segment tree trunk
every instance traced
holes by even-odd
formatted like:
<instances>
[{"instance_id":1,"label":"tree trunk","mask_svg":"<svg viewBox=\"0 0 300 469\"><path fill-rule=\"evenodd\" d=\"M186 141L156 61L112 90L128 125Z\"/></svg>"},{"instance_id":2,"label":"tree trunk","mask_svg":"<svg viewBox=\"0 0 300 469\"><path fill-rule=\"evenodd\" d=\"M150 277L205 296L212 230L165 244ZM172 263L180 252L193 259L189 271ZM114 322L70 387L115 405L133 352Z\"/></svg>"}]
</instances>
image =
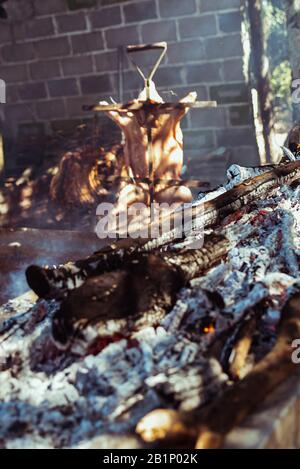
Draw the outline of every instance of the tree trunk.
<instances>
[{"instance_id":1,"label":"tree trunk","mask_svg":"<svg viewBox=\"0 0 300 469\"><path fill-rule=\"evenodd\" d=\"M262 126L262 133L264 145L266 162L272 162L273 160L272 142L273 112L270 86L269 71L269 62L266 53L266 49L267 47L262 14L262 0L250 0L248 3L248 15L250 26L250 38L252 54L252 66L258 98L259 116Z\"/></svg>"},{"instance_id":2,"label":"tree trunk","mask_svg":"<svg viewBox=\"0 0 300 469\"><path fill-rule=\"evenodd\" d=\"M287 20L287 26L289 46L289 51L290 61L292 72L292 80L300 80L300 51L299 47L300 37L300 6L298 0L283 0L286 12ZM293 103L293 112L294 122L300 122L300 105L294 102ZM299 89L299 83L298 86Z\"/></svg>"}]
</instances>

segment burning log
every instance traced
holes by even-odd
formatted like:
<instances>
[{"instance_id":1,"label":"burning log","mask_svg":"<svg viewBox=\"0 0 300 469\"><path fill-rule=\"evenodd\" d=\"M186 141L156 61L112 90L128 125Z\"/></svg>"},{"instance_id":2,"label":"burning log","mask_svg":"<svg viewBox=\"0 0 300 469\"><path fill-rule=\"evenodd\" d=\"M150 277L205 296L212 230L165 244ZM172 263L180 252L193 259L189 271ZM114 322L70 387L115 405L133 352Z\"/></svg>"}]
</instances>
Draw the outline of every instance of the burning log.
<instances>
[{"instance_id":1,"label":"burning log","mask_svg":"<svg viewBox=\"0 0 300 469\"><path fill-rule=\"evenodd\" d=\"M189 215L185 212L189 219L197 220L196 228L202 227L205 228L215 225L223 220L227 216L234 213L256 201L262 198L270 197L278 187L285 184L290 185L300 179L300 160L286 164L274 165L272 169L246 180L223 193L212 200L207 201L198 205L191 206ZM143 250L150 250L170 243L178 237L178 229L175 228L156 239L152 240L145 244ZM179 213L174 212L174 217Z\"/></svg>"},{"instance_id":2,"label":"burning log","mask_svg":"<svg viewBox=\"0 0 300 469\"><path fill-rule=\"evenodd\" d=\"M244 320L242 326L238 332L236 339L236 342L234 346L230 357L229 372L230 376L235 379L240 379L244 377L245 373L245 368L248 355L252 344L254 332L255 332L257 322L255 316L251 316Z\"/></svg>"},{"instance_id":3,"label":"burning log","mask_svg":"<svg viewBox=\"0 0 300 469\"><path fill-rule=\"evenodd\" d=\"M300 337L300 293L296 292L287 302L282 311L282 315L278 330L278 336L276 344L267 356L254 366L251 372L242 380L236 383L233 387L229 389L206 409L205 409L201 418L201 425L196 447L200 449L205 448L220 447L226 435L231 429L239 424L279 385L296 371L297 366L292 360L292 342L296 339Z\"/></svg>"},{"instance_id":4,"label":"burning log","mask_svg":"<svg viewBox=\"0 0 300 469\"><path fill-rule=\"evenodd\" d=\"M91 437L96 418L107 432L117 433L131 430L147 413L157 409L155 421L143 420L149 438L163 440L186 439L188 445L194 445L200 431L206 441L199 439L199 446L218 444L231 426L250 411L274 387L291 372L284 353L288 353L288 335L298 336L299 326L292 332L291 321L285 323L286 334L269 354L276 341L276 327L284 304L299 276L297 269L299 237L298 211L300 187L284 187L270 193L276 197L261 199L226 218L218 229L229 241L211 236L205 239L204 248L197 251L187 248L202 233L191 231L182 242L150 251L150 243L144 246L142 241L134 246L129 239L96 255L82 261L82 270L78 263L53 269L61 277L47 276L47 269L32 268L26 273L39 289L43 281L44 295L62 294L62 301L43 301L43 307L34 312L32 306L23 317L17 307L14 315L9 303L4 309L6 321L1 324L3 370L0 374L1 399L12 400L12 389L18 404L10 403L3 411L5 425L0 429L0 438L8 445L11 437L10 428L23 422L18 411L21 407L31 425L22 432L22 437L34 439L34 432L55 447L72 446ZM257 324L250 356L257 365L242 381L232 384L223 372L233 350L239 358L238 372L248 352L252 328L247 322L254 314ZM72 343L66 354L58 350L51 337L51 324L57 344L62 347ZM65 403L73 422L66 430ZM220 343L219 352L210 355L213 340ZM211 360L216 364L216 373L209 374ZM229 253L224 263L220 261L228 249ZM34 378L35 394L29 387ZM290 319L284 313L282 323ZM19 352L21 361L16 359L15 352ZM210 270L214 262L221 264ZM225 349L225 361L220 357ZM168 312L164 321L159 319ZM177 306L172 308L175 297ZM166 405L171 408L160 411ZM12 379L11 372L18 378ZM222 334L226 340L219 340Z\"/></svg>"},{"instance_id":5,"label":"burning log","mask_svg":"<svg viewBox=\"0 0 300 469\"><path fill-rule=\"evenodd\" d=\"M138 249L139 243L132 244L130 240L124 240L124 242L118 244L118 250L115 246L106 248L90 257L60 266L51 268L34 266L29 266L26 271L26 276L28 284L38 296L43 298L53 296L78 287L82 285L88 277L95 277L109 271L125 268L140 259L146 259L147 255L142 248ZM162 253L157 250L152 252L155 256L160 257L169 265L177 266L182 272L186 281L191 280L196 274L212 265L219 259L226 254L228 247L227 239L222 236L215 235L206 237L204 248L181 252L176 254L169 252Z\"/></svg>"},{"instance_id":6,"label":"burning log","mask_svg":"<svg viewBox=\"0 0 300 469\"><path fill-rule=\"evenodd\" d=\"M298 154L300 149L300 124L298 121L290 131L287 137L285 144L288 148L289 150L295 154Z\"/></svg>"},{"instance_id":7,"label":"burning log","mask_svg":"<svg viewBox=\"0 0 300 469\"><path fill-rule=\"evenodd\" d=\"M146 443L156 443L160 441L182 444L186 442L189 443L196 439L197 431L190 416L183 415L174 410L166 409L157 409L146 415L138 424L136 428L137 433Z\"/></svg>"},{"instance_id":8,"label":"burning log","mask_svg":"<svg viewBox=\"0 0 300 469\"><path fill-rule=\"evenodd\" d=\"M69 291L53 321L53 337L62 346L66 346L79 328L93 322L111 319L126 319L124 331L157 325L174 304L178 291L193 278L213 265L226 255L228 244L226 238L216 235L210 235L202 249L186 251L179 254L154 252L150 254L140 253L124 259L121 269L116 268L112 271L103 273L99 270L78 287ZM27 271L26 275L30 277L32 271ZM39 271L43 276L46 271Z\"/></svg>"},{"instance_id":9,"label":"burning log","mask_svg":"<svg viewBox=\"0 0 300 469\"><path fill-rule=\"evenodd\" d=\"M298 365L292 362L292 342L300 337L300 294L297 290L284 306L278 330L277 342L271 351L259 362L253 368L245 378L237 382L223 392L210 404L198 412L195 420L195 413L184 413L171 411L167 409L159 409L145 416L136 427L137 433L146 441L157 442L170 441L174 443L184 436L191 444L197 435L196 449L218 448L222 446L224 439L231 429L240 424L248 415L252 413L267 396L286 379L296 372ZM176 421L176 426L172 425Z\"/></svg>"},{"instance_id":10,"label":"burning log","mask_svg":"<svg viewBox=\"0 0 300 469\"><path fill-rule=\"evenodd\" d=\"M165 245L178 237L178 229L174 229L156 239L147 241L142 239L133 243L127 240L105 249L85 260L67 264L58 268L41 268L33 265L27 269L26 275L29 286L41 297L47 296L54 290L64 290L74 288L80 285L88 276L101 274L106 270L110 270L122 265L125 256L131 256L133 252L148 252ZM210 227L236 211L262 197L269 196L282 184L291 184L300 178L300 162L296 161L285 165L274 166L272 170L249 179L239 184L213 200L205 202L200 207L196 205L190 208L191 219L197 220L197 227ZM178 215L178 211L174 213L174 218Z\"/></svg>"}]
</instances>

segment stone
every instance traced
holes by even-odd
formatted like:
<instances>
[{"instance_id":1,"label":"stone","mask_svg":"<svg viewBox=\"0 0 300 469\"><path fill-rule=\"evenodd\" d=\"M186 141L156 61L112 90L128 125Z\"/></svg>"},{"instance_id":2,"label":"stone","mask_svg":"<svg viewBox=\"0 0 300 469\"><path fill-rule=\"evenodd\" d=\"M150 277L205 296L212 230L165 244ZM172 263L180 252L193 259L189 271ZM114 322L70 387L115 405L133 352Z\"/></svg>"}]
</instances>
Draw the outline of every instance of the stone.
<instances>
[{"instance_id":1,"label":"stone","mask_svg":"<svg viewBox=\"0 0 300 469\"><path fill-rule=\"evenodd\" d=\"M103 40L101 32L93 32L91 33L87 33L75 35L71 37L72 49L74 54L85 53L85 54L91 51L102 50L104 46Z\"/></svg>"},{"instance_id":2,"label":"stone","mask_svg":"<svg viewBox=\"0 0 300 469\"><path fill-rule=\"evenodd\" d=\"M237 12L233 12L221 14L218 15L218 21L220 30L225 33L229 33L241 31L242 19L241 13L238 10Z\"/></svg>"},{"instance_id":3,"label":"stone","mask_svg":"<svg viewBox=\"0 0 300 469\"><path fill-rule=\"evenodd\" d=\"M31 63L29 66L31 78L34 80L38 80L48 78L46 79L57 77L59 77L61 74L59 62L58 60L39 60L39 61Z\"/></svg>"},{"instance_id":4,"label":"stone","mask_svg":"<svg viewBox=\"0 0 300 469\"><path fill-rule=\"evenodd\" d=\"M126 23L146 21L145 20L153 19L157 18L156 4L155 0L146 0L142 2L137 2L126 5L123 7L125 19Z\"/></svg>"},{"instance_id":5,"label":"stone","mask_svg":"<svg viewBox=\"0 0 300 469\"><path fill-rule=\"evenodd\" d=\"M91 76L84 77L80 79L82 93L87 94L93 94L98 92L100 93L104 93L112 91L112 88L110 80L108 75L104 75L98 76L91 75Z\"/></svg>"},{"instance_id":6,"label":"stone","mask_svg":"<svg viewBox=\"0 0 300 469\"><path fill-rule=\"evenodd\" d=\"M180 0L159 0L159 9L161 17L167 17L165 18L174 17L178 17L187 15L191 15L196 13L196 5L195 0L184 1Z\"/></svg>"},{"instance_id":7,"label":"stone","mask_svg":"<svg viewBox=\"0 0 300 469\"><path fill-rule=\"evenodd\" d=\"M70 48L68 40L66 37L59 37L47 39L35 42L34 46L38 57L42 58L62 56L68 55L70 52Z\"/></svg>"},{"instance_id":8,"label":"stone","mask_svg":"<svg viewBox=\"0 0 300 469\"><path fill-rule=\"evenodd\" d=\"M179 27L180 37L183 38L197 37L214 36L217 34L217 27L215 15L206 15L202 17L201 16L197 17L179 19L178 23Z\"/></svg>"},{"instance_id":9,"label":"stone","mask_svg":"<svg viewBox=\"0 0 300 469\"><path fill-rule=\"evenodd\" d=\"M210 86L210 96L212 100L216 100L219 105L223 104L242 103L247 103L249 98L247 85L243 83L236 83L234 84L227 84L215 86Z\"/></svg>"},{"instance_id":10,"label":"stone","mask_svg":"<svg viewBox=\"0 0 300 469\"><path fill-rule=\"evenodd\" d=\"M93 29L109 27L118 25L122 23L121 11L120 6L112 6L114 7L104 8L98 11L96 10L89 13L89 18Z\"/></svg>"},{"instance_id":11,"label":"stone","mask_svg":"<svg viewBox=\"0 0 300 469\"><path fill-rule=\"evenodd\" d=\"M117 32L113 29L109 29L105 31L106 40L108 48L113 49L122 46L133 44L139 44L139 34L137 26L127 26L125 27L118 27Z\"/></svg>"},{"instance_id":12,"label":"stone","mask_svg":"<svg viewBox=\"0 0 300 469\"><path fill-rule=\"evenodd\" d=\"M72 32L84 30L86 29L87 25L85 16L83 12L79 12L77 13L64 15L56 16L56 20L58 27L58 31L61 33L68 32Z\"/></svg>"},{"instance_id":13,"label":"stone","mask_svg":"<svg viewBox=\"0 0 300 469\"><path fill-rule=\"evenodd\" d=\"M59 79L50 81L49 80L47 84L50 96L53 97L59 97L77 95L79 94L77 80L73 78L68 78L64 79Z\"/></svg>"}]
</instances>

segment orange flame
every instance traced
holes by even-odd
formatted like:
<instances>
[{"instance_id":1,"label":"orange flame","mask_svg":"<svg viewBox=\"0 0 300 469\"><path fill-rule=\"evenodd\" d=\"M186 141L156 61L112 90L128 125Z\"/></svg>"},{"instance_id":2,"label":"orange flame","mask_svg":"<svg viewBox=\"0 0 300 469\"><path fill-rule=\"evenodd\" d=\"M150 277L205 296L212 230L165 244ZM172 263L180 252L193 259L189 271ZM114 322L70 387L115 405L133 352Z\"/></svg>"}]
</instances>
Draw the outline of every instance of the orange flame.
<instances>
[{"instance_id":1,"label":"orange flame","mask_svg":"<svg viewBox=\"0 0 300 469\"><path fill-rule=\"evenodd\" d=\"M203 328L203 332L206 334L210 334L214 332L215 332L215 328L212 324Z\"/></svg>"}]
</instances>

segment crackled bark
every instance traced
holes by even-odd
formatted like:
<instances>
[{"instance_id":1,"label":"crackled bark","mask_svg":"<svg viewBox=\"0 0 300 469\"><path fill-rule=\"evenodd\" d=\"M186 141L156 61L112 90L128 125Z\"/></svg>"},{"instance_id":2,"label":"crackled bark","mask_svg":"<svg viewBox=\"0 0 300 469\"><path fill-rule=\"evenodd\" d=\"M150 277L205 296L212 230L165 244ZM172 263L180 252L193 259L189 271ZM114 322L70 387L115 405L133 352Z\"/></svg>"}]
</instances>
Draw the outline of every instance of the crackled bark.
<instances>
[{"instance_id":1,"label":"crackled bark","mask_svg":"<svg viewBox=\"0 0 300 469\"><path fill-rule=\"evenodd\" d=\"M139 239L135 241L128 239L108 247L84 260L68 263L57 268L43 268L36 266L30 266L27 270L26 274L29 285L39 296L44 297L55 291L72 289L78 287L90 276L96 275L121 267L126 258L137 252L149 252L162 247L178 238L178 233L175 229L156 239L150 240ZM227 216L263 197L271 196L278 187L283 184L291 184L300 179L300 160L290 163L276 166L264 173L249 179L201 206L190 207L190 219L197 219L197 225L208 228L221 221Z\"/></svg>"}]
</instances>

